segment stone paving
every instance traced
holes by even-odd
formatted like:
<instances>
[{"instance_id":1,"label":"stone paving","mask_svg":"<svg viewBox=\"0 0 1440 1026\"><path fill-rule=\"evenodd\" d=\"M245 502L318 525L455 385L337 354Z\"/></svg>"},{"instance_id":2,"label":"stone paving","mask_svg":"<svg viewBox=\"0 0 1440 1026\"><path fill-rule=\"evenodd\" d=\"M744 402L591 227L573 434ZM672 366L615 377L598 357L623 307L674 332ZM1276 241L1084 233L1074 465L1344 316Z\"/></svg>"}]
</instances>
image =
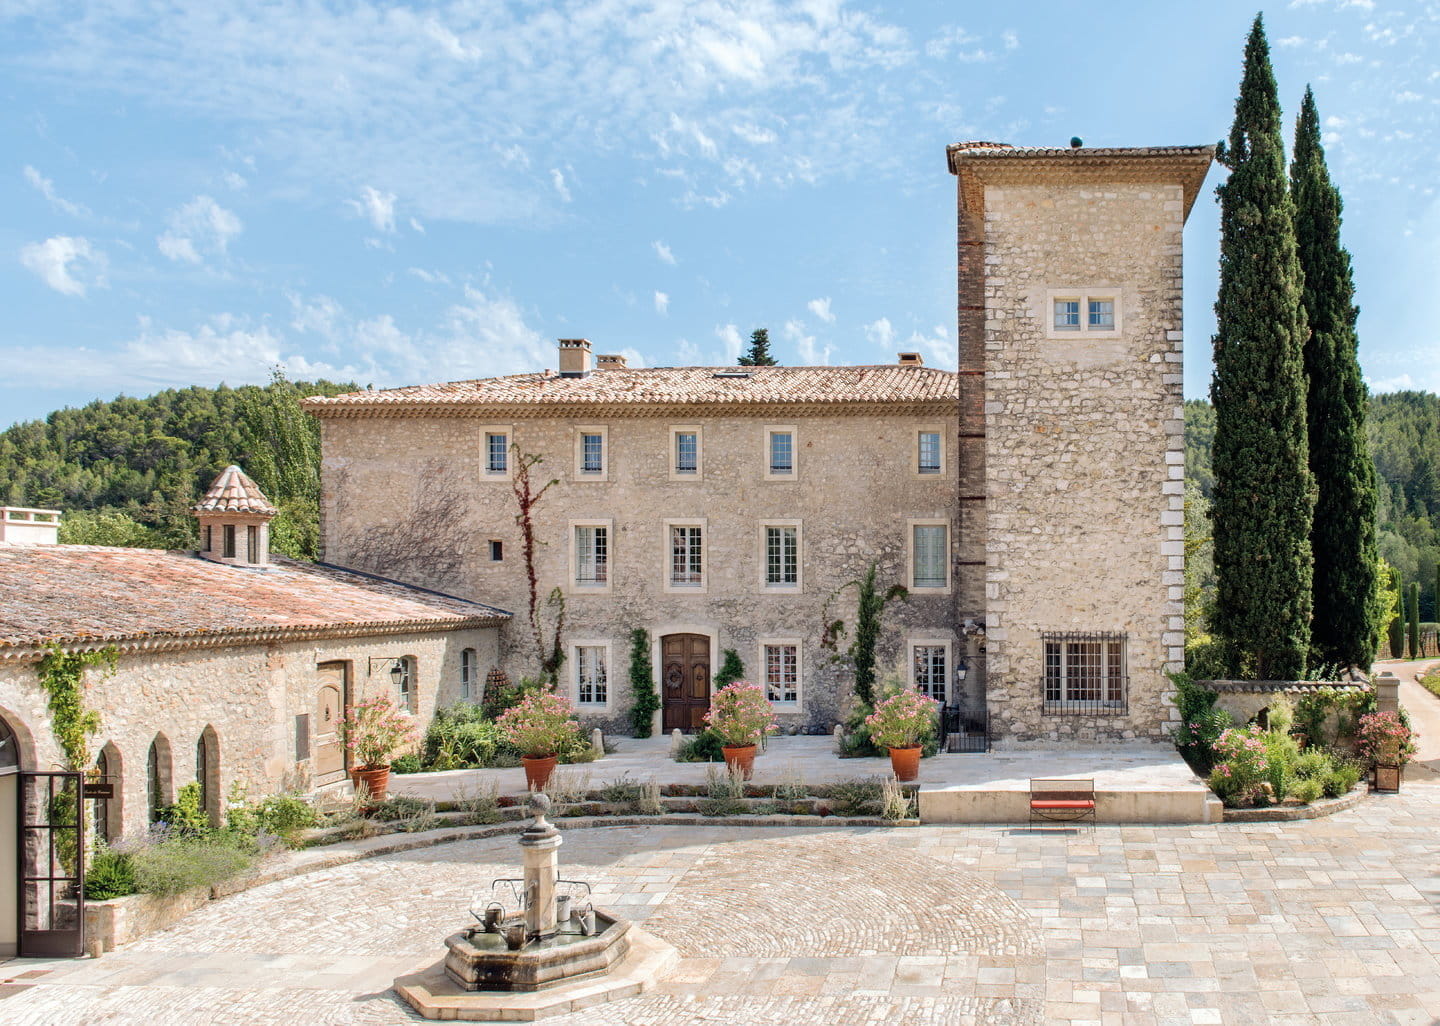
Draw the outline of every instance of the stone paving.
<instances>
[{"instance_id":1,"label":"stone paving","mask_svg":"<svg viewBox=\"0 0 1440 1026\"><path fill-rule=\"evenodd\" d=\"M886 830L647 826L570 830L561 856L566 875L595 881L597 902L634 917L681 949L682 962L656 993L551 1021L561 1026L904 1023L1297 1024L1435 1023L1440 1005L1440 782L1407 782L1403 794L1376 797L1329 819L1290 823L1066 828L932 827ZM393 977L438 960L443 934L465 922L465 904L493 878L514 873L518 852L511 836L393 854L263 886L212 904L169 929L95 961L13 960L0 966L0 1021L8 1024L401 1023L413 1017L387 990Z\"/></svg>"}]
</instances>

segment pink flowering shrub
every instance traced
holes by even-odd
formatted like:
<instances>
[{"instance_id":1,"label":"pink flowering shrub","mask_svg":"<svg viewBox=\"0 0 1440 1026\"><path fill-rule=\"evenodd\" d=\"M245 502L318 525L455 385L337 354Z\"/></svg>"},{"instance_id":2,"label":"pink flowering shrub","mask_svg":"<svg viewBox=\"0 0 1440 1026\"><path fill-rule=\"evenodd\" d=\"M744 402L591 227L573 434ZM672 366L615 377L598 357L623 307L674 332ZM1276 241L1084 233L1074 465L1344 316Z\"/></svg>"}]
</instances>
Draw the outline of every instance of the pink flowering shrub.
<instances>
[{"instance_id":1,"label":"pink flowering shrub","mask_svg":"<svg viewBox=\"0 0 1440 1026\"><path fill-rule=\"evenodd\" d=\"M1404 765L1417 751L1416 734L1400 720L1395 712L1375 712L1360 717L1356 734L1356 748L1367 761L1389 765Z\"/></svg>"},{"instance_id":2,"label":"pink flowering shrub","mask_svg":"<svg viewBox=\"0 0 1440 1026\"><path fill-rule=\"evenodd\" d=\"M420 734L412 717L396 707L389 696L383 694L350 706L341 722L340 729L344 744L352 756L355 764L364 768L377 768L388 766L395 754L403 749L415 746L420 741Z\"/></svg>"},{"instance_id":3,"label":"pink flowering shrub","mask_svg":"<svg viewBox=\"0 0 1440 1026\"><path fill-rule=\"evenodd\" d=\"M1248 728L1228 728L1222 732L1213 745L1214 763L1208 782L1212 790L1229 807L1271 803L1275 796L1269 777L1270 766L1265 739Z\"/></svg>"},{"instance_id":4,"label":"pink flowering shrub","mask_svg":"<svg viewBox=\"0 0 1440 1026\"><path fill-rule=\"evenodd\" d=\"M707 726L720 740L723 746L737 747L757 744L762 736L776 730L777 723L770 704L760 686L745 680L738 680L716 691L712 698L711 707L703 719Z\"/></svg>"},{"instance_id":5,"label":"pink flowering shrub","mask_svg":"<svg viewBox=\"0 0 1440 1026\"><path fill-rule=\"evenodd\" d=\"M524 756L537 757L556 756L561 750L574 747L580 731L579 723L574 720L572 707L566 697L547 691L534 691L527 694L516 704L502 714L495 722L510 744Z\"/></svg>"},{"instance_id":6,"label":"pink flowering shrub","mask_svg":"<svg viewBox=\"0 0 1440 1026\"><path fill-rule=\"evenodd\" d=\"M877 704L873 713L866 717L864 722L869 729L870 739L877 746L884 748L906 748L923 744L935 730L936 711L940 703L913 690L906 688L897 691Z\"/></svg>"}]
</instances>

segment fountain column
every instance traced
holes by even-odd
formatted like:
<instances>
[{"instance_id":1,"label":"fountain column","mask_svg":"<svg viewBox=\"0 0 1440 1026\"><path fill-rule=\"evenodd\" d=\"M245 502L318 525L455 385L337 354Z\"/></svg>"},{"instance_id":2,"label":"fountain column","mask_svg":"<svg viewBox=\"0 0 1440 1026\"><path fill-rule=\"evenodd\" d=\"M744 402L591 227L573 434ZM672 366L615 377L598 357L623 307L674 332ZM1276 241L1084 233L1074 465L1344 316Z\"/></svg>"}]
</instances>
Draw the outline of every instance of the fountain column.
<instances>
[{"instance_id":1,"label":"fountain column","mask_svg":"<svg viewBox=\"0 0 1440 1026\"><path fill-rule=\"evenodd\" d=\"M526 937L532 938L553 933L557 926L556 903L556 882L558 878L558 850L563 841L557 828L546 820L545 815L551 807L551 799L542 792L534 792L526 803L534 819L522 834L519 842L523 856L523 884L526 898L525 917Z\"/></svg>"}]
</instances>

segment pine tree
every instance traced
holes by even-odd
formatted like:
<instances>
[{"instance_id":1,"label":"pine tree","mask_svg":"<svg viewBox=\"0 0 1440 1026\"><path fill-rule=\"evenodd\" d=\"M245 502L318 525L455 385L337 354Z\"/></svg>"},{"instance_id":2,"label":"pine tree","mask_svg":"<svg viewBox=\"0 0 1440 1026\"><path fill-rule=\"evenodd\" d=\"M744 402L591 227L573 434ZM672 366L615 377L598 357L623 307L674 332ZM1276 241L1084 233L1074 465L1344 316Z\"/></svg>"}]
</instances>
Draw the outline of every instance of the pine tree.
<instances>
[{"instance_id":1,"label":"pine tree","mask_svg":"<svg viewBox=\"0 0 1440 1026\"><path fill-rule=\"evenodd\" d=\"M1342 202L1338 189L1331 183L1321 141L1318 115L1312 91L1307 87L1297 125L1291 175L1297 248L1304 279L1302 299L1310 332L1304 351L1310 469L1317 488L1310 538L1314 563L1312 643L1316 663L1368 667L1375 654L1369 613L1379 586L1376 538L1376 470L1368 449L1365 420L1368 397L1357 359L1356 309L1350 255L1339 243Z\"/></svg>"},{"instance_id":2,"label":"pine tree","mask_svg":"<svg viewBox=\"0 0 1440 1026\"><path fill-rule=\"evenodd\" d=\"M752 332L750 348L746 354L739 356L738 365L743 366L778 366L778 361L771 356L769 346L768 329L758 328Z\"/></svg>"},{"instance_id":3,"label":"pine tree","mask_svg":"<svg viewBox=\"0 0 1440 1026\"><path fill-rule=\"evenodd\" d=\"M1244 71L1229 141L1219 146L1218 159L1230 169L1229 179L1217 189L1221 205L1221 259L1211 395L1216 417L1212 511L1217 592L1213 627L1223 643L1229 672L1238 677L1297 679L1304 673L1309 646L1312 563L1309 540L1314 490L1308 464L1303 352L1307 326L1301 300L1302 280L1294 235L1294 210L1287 183L1279 104L1261 17L1257 16L1246 47Z\"/></svg>"}]
</instances>

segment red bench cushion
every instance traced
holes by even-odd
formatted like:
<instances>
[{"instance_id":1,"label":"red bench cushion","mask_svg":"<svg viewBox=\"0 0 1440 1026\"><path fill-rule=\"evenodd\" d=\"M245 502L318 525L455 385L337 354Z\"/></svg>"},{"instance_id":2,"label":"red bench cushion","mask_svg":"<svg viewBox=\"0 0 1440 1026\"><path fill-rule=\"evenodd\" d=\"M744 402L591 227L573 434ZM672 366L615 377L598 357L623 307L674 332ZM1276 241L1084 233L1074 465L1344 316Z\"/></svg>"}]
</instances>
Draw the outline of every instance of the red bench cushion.
<instances>
[{"instance_id":1,"label":"red bench cushion","mask_svg":"<svg viewBox=\"0 0 1440 1026\"><path fill-rule=\"evenodd\" d=\"M1075 800L1044 799L1040 800L1033 800L1029 803L1031 808L1046 809L1078 809L1093 808L1096 803L1092 800Z\"/></svg>"}]
</instances>

